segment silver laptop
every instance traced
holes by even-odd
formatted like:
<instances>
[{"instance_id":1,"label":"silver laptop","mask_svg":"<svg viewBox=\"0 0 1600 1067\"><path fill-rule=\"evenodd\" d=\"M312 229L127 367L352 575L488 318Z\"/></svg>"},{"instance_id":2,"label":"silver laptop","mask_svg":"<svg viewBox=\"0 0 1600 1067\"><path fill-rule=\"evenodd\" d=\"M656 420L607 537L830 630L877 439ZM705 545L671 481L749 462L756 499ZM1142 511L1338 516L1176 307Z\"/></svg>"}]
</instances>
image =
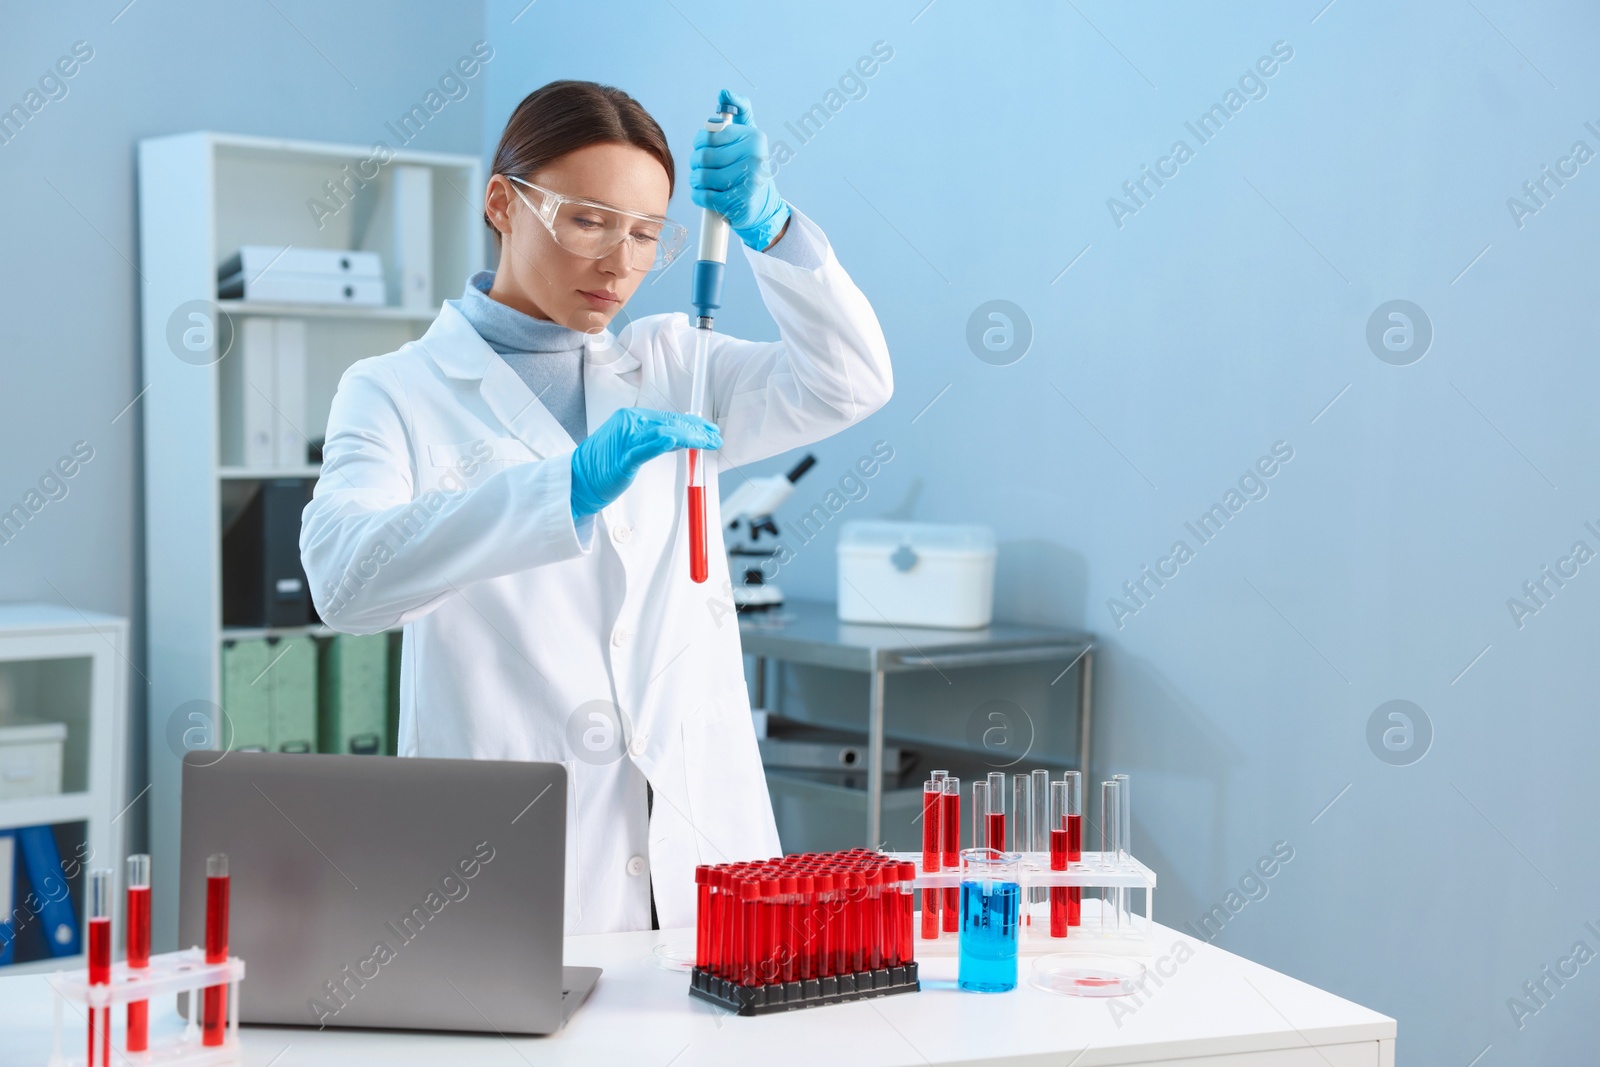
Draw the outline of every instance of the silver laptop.
<instances>
[{"instance_id":1,"label":"silver laptop","mask_svg":"<svg viewBox=\"0 0 1600 1067\"><path fill-rule=\"evenodd\" d=\"M204 944L206 856L226 852L231 882L230 952L246 961L246 976L240 988L241 1022L543 1034L557 1031L594 988L600 969L563 966L564 871L567 781L563 766L550 763L237 752L190 752L183 764L179 943L185 946Z\"/></svg>"}]
</instances>

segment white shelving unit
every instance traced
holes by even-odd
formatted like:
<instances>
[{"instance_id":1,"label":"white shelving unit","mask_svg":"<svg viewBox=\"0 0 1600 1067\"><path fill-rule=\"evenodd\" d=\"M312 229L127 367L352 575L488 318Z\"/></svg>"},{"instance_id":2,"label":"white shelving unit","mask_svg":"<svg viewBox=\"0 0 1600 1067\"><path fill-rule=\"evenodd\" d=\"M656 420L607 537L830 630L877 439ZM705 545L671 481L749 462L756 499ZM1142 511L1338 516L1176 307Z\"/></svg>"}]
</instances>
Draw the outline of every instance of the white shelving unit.
<instances>
[{"instance_id":1,"label":"white shelving unit","mask_svg":"<svg viewBox=\"0 0 1600 1067\"><path fill-rule=\"evenodd\" d=\"M386 353L423 334L443 300L458 294L468 275L484 265L481 162L474 156L399 151L344 206L319 220L308 205L313 198L332 205L325 182L339 183L373 156L370 146L338 145L197 132L143 140L139 147L139 202L141 241L149 715L150 835L155 885L176 887L180 824L181 753L168 742L169 720L192 701L220 704L221 648L224 639L294 633L330 634L324 626L289 630L223 630L221 608L221 535L224 509L251 481L276 477L316 477L315 465L265 468L222 465L218 365L177 350L171 340L197 311L217 322L259 316L300 319L306 323L306 438L323 436L333 395L342 372L360 358ZM384 197L395 165L421 165L433 170L433 298L430 310L217 300L217 266L244 244L342 250L355 248L373 198ZM153 939L156 951L176 948L176 892L154 894Z\"/></svg>"},{"instance_id":2,"label":"white shelving unit","mask_svg":"<svg viewBox=\"0 0 1600 1067\"><path fill-rule=\"evenodd\" d=\"M119 819L128 800L125 795L127 660L127 623L120 618L45 604L0 604L0 727L62 723L66 728L60 794L0 799L0 829L40 826L66 826L70 837L82 823L86 854L61 848L64 878L77 891L89 867L123 868L126 825ZM82 955L11 964L0 968L0 975L84 966ZM14 917L28 915L27 921L41 922L20 898L9 901Z\"/></svg>"}]
</instances>

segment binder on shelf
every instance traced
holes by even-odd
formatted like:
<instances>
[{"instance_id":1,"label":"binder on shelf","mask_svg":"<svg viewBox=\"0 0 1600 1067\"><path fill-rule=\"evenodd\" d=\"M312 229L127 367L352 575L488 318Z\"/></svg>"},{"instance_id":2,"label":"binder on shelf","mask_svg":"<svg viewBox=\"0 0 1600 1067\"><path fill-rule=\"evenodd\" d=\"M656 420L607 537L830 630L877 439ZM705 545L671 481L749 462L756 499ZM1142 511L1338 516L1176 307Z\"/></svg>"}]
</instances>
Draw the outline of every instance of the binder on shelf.
<instances>
[{"instance_id":1,"label":"binder on shelf","mask_svg":"<svg viewBox=\"0 0 1600 1067\"><path fill-rule=\"evenodd\" d=\"M269 685L268 696L271 709L271 739L273 752L315 753L317 738L317 651L315 642L309 635L285 638L267 637L266 642L272 663L263 681Z\"/></svg>"},{"instance_id":2,"label":"binder on shelf","mask_svg":"<svg viewBox=\"0 0 1600 1067\"><path fill-rule=\"evenodd\" d=\"M14 957L15 923L13 917L15 910L16 852L14 835L8 831L0 831L0 966L12 963Z\"/></svg>"},{"instance_id":3,"label":"binder on shelf","mask_svg":"<svg viewBox=\"0 0 1600 1067\"><path fill-rule=\"evenodd\" d=\"M275 465L287 468L299 467L307 464L308 444L306 434L307 380L306 323L303 319L283 318L269 321L275 324L274 362Z\"/></svg>"},{"instance_id":4,"label":"binder on shelf","mask_svg":"<svg viewBox=\"0 0 1600 1067\"><path fill-rule=\"evenodd\" d=\"M242 319L234 348L219 363L219 414L222 461L225 465L252 467L299 467L308 463L309 445L306 437L307 383L307 328L304 319L251 317Z\"/></svg>"},{"instance_id":5,"label":"binder on shelf","mask_svg":"<svg viewBox=\"0 0 1600 1067\"><path fill-rule=\"evenodd\" d=\"M276 461L276 418L273 407L277 384L275 364L275 321L267 318L246 318L240 321L233 350L224 355L219 365L221 448L223 464L268 467Z\"/></svg>"},{"instance_id":6,"label":"binder on shelf","mask_svg":"<svg viewBox=\"0 0 1600 1067\"><path fill-rule=\"evenodd\" d=\"M26 868L34 897L39 904L37 911L45 944L50 955L57 958L75 956L81 953L80 930L68 885L69 879L63 866L53 826L18 827L14 833L22 864Z\"/></svg>"},{"instance_id":7,"label":"binder on shelf","mask_svg":"<svg viewBox=\"0 0 1600 1067\"><path fill-rule=\"evenodd\" d=\"M218 729L223 731L222 739L231 750L269 751L271 747L271 721L268 688L264 675L270 663L266 642L258 639L230 640L223 642L221 703L231 729L218 725Z\"/></svg>"},{"instance_id":8,"label":"binder on shelf","mask_svg":"<svg viewBox=\"0 0 1600 1067\"><path fill-rule=\"evenodd\" d=\"M381 305L384 301L384 283L381 257L375 252L247 245L226 259L218 269L218 293L220 299L240 299L249 301L330 304Z\"/></svg>"},{"instance_id":9,"label":"binder on shelf","mask_svg":"<svg viewBox=\"0 0 1600 1067\"><path fill-rule=\"evenodd\" d=\"M222 262L217 271L219 279L238 274L256 278L270 272L297 275L318 275L360 278L382 278L381 257L375 252L365 251L320 249L289 246L245 245Z\"/></svg>"},{"instance_id":10,"label":"binder on shelf","mask_svg":"<svg viewBox=\"0 0 1600 1067\"><path fill-rule=\"evenodd\" d=\"M301 565L298 546L301 513L309 501L313 479L299 478L264 479L251 493L249 500L224 533L222 558L223 596L222 615L225 626L289 627L306 625L315 621L308 583Z\"/></svg>"},{"instance_id":11,"label":"binder on shelf","mask_svg":"<svg viewBox=\"0 0 1600 1067\"><path fill-rule=\"evenodd\" d=\"M273 271L254 279L247 274L233 275L219 282L218 299L235 299L267 303L298 303L327 305L380 306L384 304L385 282L378 278L346 278L330 275L290 274Z\"/></svg>"},{"instance_id":12,"label":"binder on shelf","mask_svg":"<svg viewBox=\"0 0 1600 1067\"><path fill-rule=\"evenodd\" d=\"M387 729L389 637L387 633L363 635L340 634L322 643L318 674L318 752L336 754L383 754L387 748Z\"/></svg>"},{"instance_id":13,"label":"binder on shelf","mask_svg":"<svg viewBox=\"0 0 1600 1067\"><path fill-rule=\"evenodd\" d=\"M399 697L403 647L403 631L391 631L385 635L389 640L388 651L386 703L386 755L397 755L399 731Z\"/></svg>"},{"instance_id":14,"label":"binder on shelf","mask_svg":"<svg viewBox=\"0 0 1600 1067\"><path fill-rule=\"evenodd\" d=\"M431 167L416 165L395 165L390 168L388 184L374 201L358 242L364 249L381 249L388 255L385 288L388 304L411 310L430 310L437 306L433 294L433 175Z\"/></svg>"}]
</instances>

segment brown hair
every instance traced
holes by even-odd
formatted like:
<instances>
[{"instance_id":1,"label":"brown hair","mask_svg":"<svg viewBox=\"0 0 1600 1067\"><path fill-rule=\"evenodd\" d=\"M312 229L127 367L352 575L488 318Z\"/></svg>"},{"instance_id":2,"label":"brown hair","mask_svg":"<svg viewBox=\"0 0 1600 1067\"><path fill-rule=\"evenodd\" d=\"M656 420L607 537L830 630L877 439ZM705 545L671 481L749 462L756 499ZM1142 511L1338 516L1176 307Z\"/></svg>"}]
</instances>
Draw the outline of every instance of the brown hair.
<instances>
[{"instance_id":1,"label":"brown hair","mask_svg":"<svg viewBox=\"0 0 1600 1067\"><path fill-rule=\"evenodd\" d=\"M598 143L617 143L638 147L655 157L667 172L670 199L675 183L675 166L667 141L659 125L635 99L618 88L580 80L558 80L547 84L526 96L511 114L493 157L491 173L530 179L540 169L574 150ZM495 230L485 214L485 223Z\"/></svg>"}]
</instances>

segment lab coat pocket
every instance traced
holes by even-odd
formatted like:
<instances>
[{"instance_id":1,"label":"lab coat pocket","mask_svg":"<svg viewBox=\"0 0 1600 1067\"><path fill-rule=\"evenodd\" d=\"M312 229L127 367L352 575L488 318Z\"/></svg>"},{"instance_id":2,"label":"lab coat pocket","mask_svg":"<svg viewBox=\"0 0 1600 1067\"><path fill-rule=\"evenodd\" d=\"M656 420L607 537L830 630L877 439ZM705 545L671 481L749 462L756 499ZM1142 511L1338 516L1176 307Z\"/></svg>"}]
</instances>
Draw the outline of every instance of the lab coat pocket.
<instances>
[{"instance_id":1,"label":"lab coat pocket","mask_svg":"<svg viewBox=\"0 0 1600 1067\"><path fill-rule=\"evenodd\" d=\"M481 437L473 440L454 443L428 444L427 451L432 487L447 489L470 487L480 484L493 474L516 462L525 462L535 458L526 446L514 438Z\"/></svg>"},{"instance_id":2,"label":"lab coat pocket","mask_svg":"<svg viewBox=\"0 0 1600 1067\"><path fill-rule=\"evenodd\" d=\"M684 725L684 759L687 797L700 864L769 857L777 849L769 798L746 695L741 689L730 689L703 705Z\"/></svg>"}]
</instances>

